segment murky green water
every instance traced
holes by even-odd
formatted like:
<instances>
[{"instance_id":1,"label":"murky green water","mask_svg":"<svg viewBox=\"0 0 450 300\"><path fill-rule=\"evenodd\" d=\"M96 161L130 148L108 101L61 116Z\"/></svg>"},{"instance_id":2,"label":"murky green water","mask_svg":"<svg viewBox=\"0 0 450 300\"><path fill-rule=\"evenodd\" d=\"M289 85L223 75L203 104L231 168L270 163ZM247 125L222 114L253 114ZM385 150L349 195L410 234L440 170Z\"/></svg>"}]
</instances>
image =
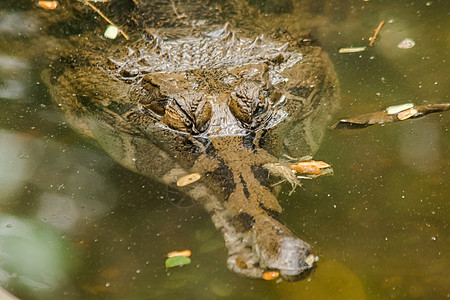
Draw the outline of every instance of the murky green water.
<instances>
[{"instance_id":1,"label":"murky green water","mask_svg":"<svg viewBox=\"0 0 450 300\"><path fill-rule=\"evenodd\" d=\"M10 6L0 9L0 284L24 299L349 299L441 299L450 297L450 233L449 135L450 117L448 113L431 115L421 119L357 130L329 132L315 157L333 164L335 175L305 182L305 189L288 196L288 186L280 201L284 209L284 221L300 236L314 245L321 257L316 272L307 280L296 283L280 283L251 280L239 277L226 268L226 252L222 239L201 207L191 204L180 195L150 180L125 170L87 140L66 126L63 117L54 110L33 58L18 56L14 47L24 34L39 34L39 29L19 11ZM362 1L323 1L314 18L316 35L332 58L340 79L342 95L341 107L334 119L383 109L387 106L405 102L424 103L449 102L450 3L446 1ZM191 249L193 253L191 265L166 271L164 267L165 254L171 250ZM381 19L386 22L374 47L357 54L337 54L340 47L364 46ZM396 46L406 38L414 39L416 45L410 49L400 49ZM177 206L170 199L183 203Z\"/></svg>"}]
</instances>

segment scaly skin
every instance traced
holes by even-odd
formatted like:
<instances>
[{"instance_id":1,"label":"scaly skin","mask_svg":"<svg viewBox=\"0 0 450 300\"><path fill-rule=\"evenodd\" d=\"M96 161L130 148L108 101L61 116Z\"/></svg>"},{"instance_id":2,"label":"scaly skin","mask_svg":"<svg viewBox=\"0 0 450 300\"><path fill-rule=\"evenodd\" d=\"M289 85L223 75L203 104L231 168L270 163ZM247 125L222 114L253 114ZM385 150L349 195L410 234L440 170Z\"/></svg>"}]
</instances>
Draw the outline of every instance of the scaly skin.
<instances>
[{"instance_id":1,"label":"scaly skin","mask_svg":"<svg viewBox=\"0 0 450 300\"><path fill-rule=\"evenodd\" d=\"M261 166L268 163L276 163L284 153L294 158L313 153L319 145L329 115L336 103L337 83L331 63L319 47L310 45L305 46L273 40L259 36L251 38L251 33L234 29L228 24L221 27L213 27L208 31L193 31L181 37L166 40L161 33L146 36L136 35L129 42L101 41L95 36L82 36L76 40L76 49L66 51L46 76L54 100L62 108L71 124L81 132L92 137L118 162L130 169L173 186L181 176L194 172L202 175L201 180L179 189L190 195L205 207L217 229L223 234L229 254L227 264L230 269L245 276L259 279L266 270L278 270L283 279L291 281L301 279L313 269L315 258L310 245L300 239L275 218L281 213L281 208L270 187L267 171Z\"/></svg>"}]
</instances>

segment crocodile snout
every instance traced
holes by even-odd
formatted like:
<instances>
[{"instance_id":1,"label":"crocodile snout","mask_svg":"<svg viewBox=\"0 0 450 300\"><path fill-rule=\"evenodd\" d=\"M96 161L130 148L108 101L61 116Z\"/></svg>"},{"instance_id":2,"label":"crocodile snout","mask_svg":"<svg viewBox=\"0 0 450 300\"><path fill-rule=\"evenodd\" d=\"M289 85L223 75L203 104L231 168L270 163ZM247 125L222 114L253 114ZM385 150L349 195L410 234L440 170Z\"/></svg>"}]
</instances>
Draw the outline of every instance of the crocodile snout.
<instances>
[{"instance_id":1,"label":"crocodile snout","mask_svg":"<svg viewBox=\"0 0 450 300\"><path fill-rule=\"evenodd\" d=\"M255 231L256 235L255 244L260 261L259 263L261 267L267 270L275 270L279 271L282 278L287 281L296 281L308 276L314 268L318 259L316 255L312 253L312 248L310 245L294 235L291 231L278 221L267 215L262 217L255 223Z\"/></svg>"}]
</instances>

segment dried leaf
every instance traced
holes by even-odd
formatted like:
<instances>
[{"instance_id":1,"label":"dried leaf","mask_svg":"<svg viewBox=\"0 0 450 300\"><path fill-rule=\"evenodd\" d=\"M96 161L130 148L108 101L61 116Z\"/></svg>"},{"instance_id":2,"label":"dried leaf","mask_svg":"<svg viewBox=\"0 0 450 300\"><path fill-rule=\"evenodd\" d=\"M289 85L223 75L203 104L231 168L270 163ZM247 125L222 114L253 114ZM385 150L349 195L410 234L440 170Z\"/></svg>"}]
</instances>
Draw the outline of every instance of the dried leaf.
<instances>
[{"instance_id":1,"label":"dried leaf","mask_svg":"<svg viewBox=\"0 0 450 300\"><path fill-rule=\"evenodd\" d=\"M178 256L190 257L192 253L190 250L185 250L181 251L172 251L167 254L168 259L169 258L173 257Z\"/></svg>"},{"instance_id":2,"label":"dried leaf","mask_svg":"<svg viewBox=\"0 0 450 300\"><path fill-rule=\"evenodd\" d=\"M397 114L398 119L401 120L405 120L413 116L419 112L416 109L412 108L409 109L405 110Z\"/></svg>"},{"instance_id":3,"label":"dried leaf","mask_svg":"<svg viewBox=\"0 0 450 300\"><path fill-rule=\"evenodd\" d=\"M277 271L268 271L266 272L262 275L262 278L265 280L273 280L279 277L279 272Z\"/></svg>"},{"instance_id":4,"label":"dried leaf","mask_svg":"<svg viewBox=\"0 0 450 300\"><path fill-rule=\"evenodd\" d=\"M177 184L177 186L182 187L193 183L197 181L201 178L201 174L197 173L192 173L187 175L186 175L178 179Z\"/></svg>"},{"instance_id":5,"label":"dried leaf","mask_svg":"<svg viewBox=\"0 0 450 300\"><path fill-rule=\"evenodd\" d=\"M165 262L165 266L166 268L170 268L180 266L186 265L191 263L191 259L187 257L181 256L176 256L168 258L167 258Z\"/></svg>"},{"instance_id":6,"label":"dried leaf","mask_svg":"<svg viewBox=\"0 0 450 300\"><path fill-rule=\"evenodd\" d=\"M417 118L422 117L428 114L433 113L446 111L450 109L450 103L444 103L440 104L431 104L427 105L415 106L404 111L404 113L399 116L402 111L397 114L388 114L387 110L358 116L347 119L342 119L338 122L330 127L330 129L353 129L364 128L371 125L378 124L383 124L387 123L400 121L411 118Z\"/></svg>"},{"instance_id":7,"label":"dried leaf","mask_svg":"<svg viewBox=\"0 0 450 300\"><path fill-rule=\"evenodd\" d=\"M38 1L38 6L40 6L40 7L48 10L52 10L58 7L58 2L56 1Z\"/></svg>"},{"instance_id":8,"label":"dried leaf","mask_svg":"<svg viewBox=\"0 0 450 300\"><path fill-rule=\"evenodd\" d=\"M342 119L337 123L330 127L331 129L352 128L356 128L365 127L376 124L383 124L387 122L393 122L399 119L397 119L396 115L388 115L386 111L381 111L379 112L371 113L358 116L347 119Z\"/></svg>"}]
</instances>

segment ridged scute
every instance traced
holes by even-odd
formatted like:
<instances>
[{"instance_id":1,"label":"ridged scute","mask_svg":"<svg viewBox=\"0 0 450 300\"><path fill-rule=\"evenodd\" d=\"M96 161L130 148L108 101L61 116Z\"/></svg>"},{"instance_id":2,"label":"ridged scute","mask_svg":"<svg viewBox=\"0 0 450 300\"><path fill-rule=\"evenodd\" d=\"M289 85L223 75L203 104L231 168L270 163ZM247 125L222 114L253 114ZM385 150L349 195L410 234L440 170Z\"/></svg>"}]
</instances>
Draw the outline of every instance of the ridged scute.
<instances>
[{"instance_id":1,"label":"ridged scute","mask_svg":"<svg viewBox=\"0 0 450 300\"><path fill-rule=\"evenodd\" d=\"M192 36L175 39L164 38L155 34L148 38L148 43L139 49L135 50L130 49L127 55L110 57L109 61L114 63L115 67L111 70L118 79L127 80L153 73L169 73L203 69L217 69L261 62L267 62L270 66L269 74L274 85L284 80L278 74L283 70L293 65L302 59L301 53L287 50L288 44L272 41L261 36L252 39L238 36L227 23L224 27L208 32L201 33L197 36Z\"/></svg>"}]
</instances>

